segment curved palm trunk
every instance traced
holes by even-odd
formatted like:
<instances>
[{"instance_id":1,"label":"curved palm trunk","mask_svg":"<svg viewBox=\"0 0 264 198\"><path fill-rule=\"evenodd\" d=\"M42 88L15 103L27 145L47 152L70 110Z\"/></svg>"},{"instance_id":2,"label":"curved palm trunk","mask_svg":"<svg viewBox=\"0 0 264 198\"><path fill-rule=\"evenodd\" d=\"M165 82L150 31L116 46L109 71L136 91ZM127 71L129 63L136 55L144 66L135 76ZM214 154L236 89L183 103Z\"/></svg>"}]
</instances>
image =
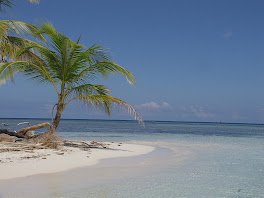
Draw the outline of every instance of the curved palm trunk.
<instances>
[{"instance_id":1,"label":"curved palm trunk","mask_svg":"<svg viewBox=\"0 0 264 198\"><path fill-rule=\"evenodd\" d=\"M57 110L55 118L52 122L50 126L50 129L46 131L46 132L39 136L35 137L33 141L36 143L43 143L47 146L51 148L57 148L58 144L58 140L55 138L53 137L57 137L55 135L55 133L60 121L62 113L64 109L64 105L62 104L58 105L57 106Z\"/></svg>"},{"instance_id":2,"label":"curved palm trunk","mask_svg":"<svg viewBox=\"0 0 264 198\"><path fill-rule=\"evenodd\" d=\"M64 110L64 105L60 105L62 104L58 105L57 104L57 109L55 117L50 126L50 129L46 131L43 135L44 136L49 136L54 135L59 124L63 110Z\"/></svg>"},{"instance_id":3,"label":"curved palm trunk","mask_svg":"<svg viewBox=\"0 0 264 198\"><path fill-rule=\"evenodd\" d=\"M61 105L57 105L57 109L55 118L51 124L51 128L54 130L51 130L53 134L54 134L59 124L63 110L64 110L64 105L60 104Z\"/></svg>"}]
</instances>

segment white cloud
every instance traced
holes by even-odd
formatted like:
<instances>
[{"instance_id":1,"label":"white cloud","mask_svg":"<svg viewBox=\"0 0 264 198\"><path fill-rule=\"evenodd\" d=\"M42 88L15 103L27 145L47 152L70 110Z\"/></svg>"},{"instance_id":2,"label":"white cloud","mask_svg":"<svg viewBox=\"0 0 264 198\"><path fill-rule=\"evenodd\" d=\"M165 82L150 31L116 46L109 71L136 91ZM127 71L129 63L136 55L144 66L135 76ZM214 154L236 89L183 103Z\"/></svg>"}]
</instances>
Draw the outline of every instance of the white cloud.
<instances>
[{"instance_id":1,"label":"white cloud","mask_svg":"<svg viewBox=\"0 0 264 198\"><path fill-rule=\"evenodd\" d=\"M161 106L165 108L166 108L170 106L167 102L163 102Z\"/></svg>"},{"instance_id":2,"label":"white cloud","mask_svg":"<svg viewBox=\"0 0 264 198\"><path fill-rule=\"evenodd\" d=\"M181 113L183 117L193 117L193 116L197 118L203 119L210 118L214 117L214 114L210 113L207 109L206 111L205 108L201 106L194 106L192 105L188 107L182 106L178 109L183 112Z\"/></svg>"},{"instance_id":3,"label":"white cloud","mask_svg":"<svg viewBox=\"0 0 264 198\"><path fill-rule=\"evenodd\" d=\"M194 115L199 118L207 118L212 117L212 114L208 112L205 111L203 107L197 107L199 108L191 107L191 110Z\"/></svg>"},{"instance_id":4,"label":"white cloud","mask_svg":"<svg viewBox=\"0 0 264 198\"><path fill-rule=\"evenodd\" d=\"M152 101L152 102L145 103L143 104L135 105L136 110L137 109L152 110L160 110L169 108L170 106L167 102L163 102L160 104L157 103Z\"/></svg>"},{"instance_id":5,"label":"white cloud","mask_svg":"<svg viewBox=\"0 0 264 198\"><path fill-rule=\"evenodd\" d=\"M150 103L138 104L140 105L135 105L135 107L141 109L146 109L144 108L149 109L158 109L160 107L157 103L153 102L148 102Z\"/></svg>"}]
</instances>

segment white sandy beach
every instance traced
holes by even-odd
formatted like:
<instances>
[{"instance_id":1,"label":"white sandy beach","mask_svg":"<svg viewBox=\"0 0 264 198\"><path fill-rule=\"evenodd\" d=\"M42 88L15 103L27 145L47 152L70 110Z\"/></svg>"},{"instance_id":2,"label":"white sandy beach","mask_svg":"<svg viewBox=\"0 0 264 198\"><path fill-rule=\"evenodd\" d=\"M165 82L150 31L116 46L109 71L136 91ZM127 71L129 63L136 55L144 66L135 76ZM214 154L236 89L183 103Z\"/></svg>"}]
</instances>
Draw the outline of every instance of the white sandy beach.
<instances>
[{"instance_id":1,"label":"white sandy beach","mask_svg":"<svg viewBox=\"0 0 264 198\"><path fill-rule=\"evenodd\" d=\"M78 148L63 147L63 148L59 150L45 149L37 149L25 151L21 151L3 152L0 153L0 180L10 179L29 176L44 173L52 173L64 171L81 167L89 166L97 164L100 160L109 158L128 157L145 154L152 152L156 148L149 146L131 144L107 143L107 148L91 148L87 151L81 150ZM5 146L0 144L1 148L5 148Z\"/></svg>"}]
</instances>

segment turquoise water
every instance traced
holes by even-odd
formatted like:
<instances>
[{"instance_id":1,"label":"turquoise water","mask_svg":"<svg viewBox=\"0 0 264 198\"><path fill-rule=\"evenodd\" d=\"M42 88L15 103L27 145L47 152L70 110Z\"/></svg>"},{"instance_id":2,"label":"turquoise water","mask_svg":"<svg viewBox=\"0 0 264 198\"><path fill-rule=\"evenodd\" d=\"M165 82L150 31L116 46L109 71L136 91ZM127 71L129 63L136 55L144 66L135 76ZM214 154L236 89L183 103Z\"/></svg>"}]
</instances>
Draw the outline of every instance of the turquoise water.
<instances>
[{"instance_id":1,"label":"turquoise water","mask_svg":"<svg viewBox=\"0 0 264 198\"><path fill-rule=\"evenodd\" d=\"M138 157L133 160L125 159L117 159L120 165L109 166L110 160L105 163L101 163L97 168L103 168L104 172L97 175L93 179L89 178L91 171L96 172L96 167L83 169L81 172L57 174L56 178L57 184L56 193L52 192L47 188L45 192L37 194L40 197L108 197L112 198L145 197L157 198L164 197L193 197L197 198L226 197L237 197L241 198L264 197L264 125L244 124L198 123L168 122L146 122L144 127L133 121L72 120L62 120L57 134L64 138L78 140L89 140L133 143L149 145L157 147L155 151L148 155ZM28 121L32 124L46 121L44 120L8 120L2 119L0 122L10 123L9 128L16 129L16 123L24 121ZM44 181L43 177L40 181Z\"/></svg>"}]
</instances>

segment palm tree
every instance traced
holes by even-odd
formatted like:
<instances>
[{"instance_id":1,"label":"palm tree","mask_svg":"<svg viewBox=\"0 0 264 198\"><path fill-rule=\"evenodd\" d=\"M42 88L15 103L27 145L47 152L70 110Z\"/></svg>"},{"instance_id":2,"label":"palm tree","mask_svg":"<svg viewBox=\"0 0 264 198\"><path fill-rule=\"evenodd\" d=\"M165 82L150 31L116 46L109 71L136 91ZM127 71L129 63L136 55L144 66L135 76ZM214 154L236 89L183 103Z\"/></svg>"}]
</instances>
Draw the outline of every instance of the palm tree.
<instances>
[{"instance_id":1,"label":"palm tree","mask_svg":"<svg viewBox=\"0 0 264 198\"><path fill-rule=\"evenodd\" d=\"M5 10L3 7L3 6L8 7L10 8L14 6L14 4L12 2L15 0L0 0L0 12L4 12ZM28 0L29 2L34 3L39 3L39 0Z\"/></svg>"},{"instance_id":2,"label":"palm tree","mask_svg":"<svg viewBox=\"0 0 264 198\"><path fill-rule=\"evenodd\" d=\"M114 63L110 60L107 52L101 47L96 44L88 48L78 43L80 39L76 42L74 42L63 34L59 32L49 23L45 23L40 26L40 34L46 35L49 42L47 47L39 44L30 46L21 51L19 55L22 56L30 49L34 49L35 55L40 58L29 61L17 61L0 64L0 76L2 76L5 72L8 77L9 69L10 68L15 71L21 70L27 76L40 82L50 83L54 88L58 97L58 102L54 106L56 109L56 114L51 126L52 135L58 126L63 112L68 104L73 101L77 100L89 106L94 106L104 110L107 115L111 116L111 108L114 104L125 108L128 112L133 114L136 119L143 123L142 119L132 106L121 100L110 95L111 91L106 86L102 85L92 84L92 82L95 78L108 76L115 73L124 75L129 83L134 86L134 78L133 74L122 67Z\"/></svg>"},{"instance_id":3,"label":"palm tree","mask_svg":"<svg viewBox=\"0 0 264 198\"><path fill-rule=\"evenodd\" d=\"M30 35L41 41L46 42L44 37L40 34L38 28L31 24L19 21L7 20L3 20L1 21L0 22L0 62L7 62L11 60L16 60L14 61L21 60L32 61L33 59L38 58L33 52L31 49L27 50L23 55L19 56L17 55L20 51L26 47L34 45L40 45L37 43L27 39L21 38L22 35ZM5 80L9 78L13 78L13 72L10 67L8 74L6 71L5 74L6 74L5 78L0 79L0 87L4 82L5 84Z\"/></svg>"}]
</instances>

